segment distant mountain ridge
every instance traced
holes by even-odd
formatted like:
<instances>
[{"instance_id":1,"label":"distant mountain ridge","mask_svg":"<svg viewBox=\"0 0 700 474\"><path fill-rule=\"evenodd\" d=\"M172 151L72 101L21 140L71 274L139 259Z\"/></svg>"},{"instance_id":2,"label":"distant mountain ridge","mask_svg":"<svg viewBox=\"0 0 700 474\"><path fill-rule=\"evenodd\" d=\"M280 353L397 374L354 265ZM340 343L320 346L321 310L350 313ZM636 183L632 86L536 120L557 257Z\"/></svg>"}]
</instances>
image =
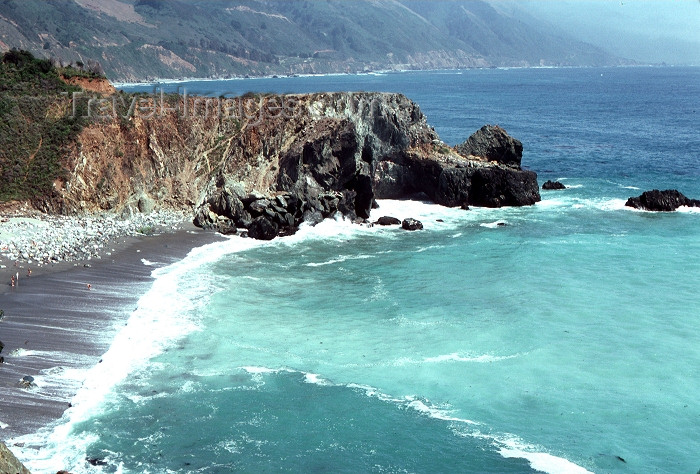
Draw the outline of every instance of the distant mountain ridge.
<instances>
[{"instance_id":1,"label":"distant mountain ridge","mask_svg":"<svg viewBox=\"0 0 700 474\"><path fill-rule=\"evenodd\" d=\"M431 0L332 0L326 1L248 0L69 0L50 2L43 0L1 0L0 5L0 50L19 48L65 63L99 61L110 79L120 81L166 78L344 72L377 70L456 68L504 66L574 66L615 65L625 62L598 48L552 32L546 24L500 9L498 2Z\"/></svg>"}]
</instances>

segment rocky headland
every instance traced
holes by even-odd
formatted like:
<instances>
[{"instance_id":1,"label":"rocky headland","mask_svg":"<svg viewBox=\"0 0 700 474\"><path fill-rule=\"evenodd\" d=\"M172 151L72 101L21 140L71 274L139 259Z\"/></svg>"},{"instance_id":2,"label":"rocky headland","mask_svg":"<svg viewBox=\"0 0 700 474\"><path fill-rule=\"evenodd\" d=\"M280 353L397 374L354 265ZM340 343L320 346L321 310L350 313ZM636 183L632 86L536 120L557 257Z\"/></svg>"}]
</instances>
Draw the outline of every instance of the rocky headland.
<instances>
[{"instance_id":1,"label":"rocky headland","mask_svg":"<svg viewBox=\"0 0 700 474\"><path fill-rule=\"evenodd\" d=\"M493 207L530 205L541 200L535 172L521 169L522 145L497 126L484 126L463 144L453 148L442 142L417 105L401 94L377 93L326 93L295 95L249 95L233 99L159 95L137 96L118 94L107 98L86 93L76 98L92 116L64 157L64 173L55 180L51 192L32 201L35 207L48 213L65 215L106 214L128 217L155 211L194 211L195 225L229 234L245 228L251 237L266 239L291 233L303 222L315 222L339 213L359 223L368 218L376 199L415 197L447 206L484 206Z\"/></svg>"},{"instance_id":2,"label":"rocky headland","mask_svg":"<svg viewBox=\"0 0 700 474\"><path fill-rule=\"evenodd\" d=\"M50 216L91 216L93 220L80 223L75 234L110 236L133 233L139 227L152 225L137 216L177 211L194 215L195 225L227 234L243 229L253 238L268 239L293 233L302 222L314 223L338 214L357 222L365 222L379 198L417 198L448 206L524 206L540 201L536 173L521 169L522 144L497 126L484 126L460 145L451 148L441 141L417 105L402 94L382 93L246 94L237 98L193 96L158 92L131 94L116 91L105 77L74 67L58 67L25 51L12 50L1 57L0 76L6 83L0 90L2 127L14 132L0 137L0 198L5 236L0 242L6 258L43 259L74 253L69 247L95 247L89 239L63 249L30 249L16 238L24 238L34 247L43 247L8 211L26 206ZM58 243L71 232L45 236ZM136 221L134 225L121 225L114 217Z\"/></svg>"},{"instance_id":3,"label":"rocky headland","mask_svg":"<svg viewBox=\"0 0 700 474\"><path fill-rule=\"evenodd\" d=\"M303 222L316 222L339 213L356 222L365 222L377 199L419 198L450 207L475 205L491 207L531 205L541 200L535 172L521 170L522 144L508 135L499 127L487 125L470 137L465 144L452 148L442 142L416 104L400 94L365 93L334 93L263 98L261 110L281 107L292 115L271 117L257 124L243 128L229 154L204 188L195 211L195 225L228 233L244 227L251 237L266 239L291 233Z\"/></svg>"}]
</instances>

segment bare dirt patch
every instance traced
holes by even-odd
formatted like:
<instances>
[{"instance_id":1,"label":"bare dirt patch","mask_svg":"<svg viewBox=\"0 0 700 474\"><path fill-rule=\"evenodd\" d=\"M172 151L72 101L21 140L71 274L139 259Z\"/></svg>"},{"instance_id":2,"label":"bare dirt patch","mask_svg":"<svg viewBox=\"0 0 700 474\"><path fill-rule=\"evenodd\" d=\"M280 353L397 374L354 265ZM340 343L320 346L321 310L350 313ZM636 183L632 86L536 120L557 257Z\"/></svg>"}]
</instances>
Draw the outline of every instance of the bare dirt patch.
<instances>
[{"instance_id":1,"label":"bare dirt patch","mask_svg":"<svg viewBox=\"0 0 700 474\"><path fill-rule=\"evenodd\" d=\"M104 13L115 18L120 21L139 24L144 26L153 27L156 26L146 22L145 19L134 10L134 6L117 0L75 0L81 7L95 11Z\"/></svg>"}]
</instances>

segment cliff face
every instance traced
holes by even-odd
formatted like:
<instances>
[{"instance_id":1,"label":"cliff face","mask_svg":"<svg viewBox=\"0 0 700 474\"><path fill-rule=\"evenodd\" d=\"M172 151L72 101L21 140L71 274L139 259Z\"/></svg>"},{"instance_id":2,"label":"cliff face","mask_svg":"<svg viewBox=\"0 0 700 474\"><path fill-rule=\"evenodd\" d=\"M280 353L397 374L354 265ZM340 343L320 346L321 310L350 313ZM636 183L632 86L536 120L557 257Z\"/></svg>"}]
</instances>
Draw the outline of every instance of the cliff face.
<instances>
[{"instance_id":1,"label":"cliff face","mask_svg":"<svg viewBox=\"0 0 700 474\"><path fill-rule=\"evenodd\" d=\"M469 152L468 142L457 148L447 147L429 125L418 106L402 95L377 93L336 93L328 94L251 96L234 99L118 96L89 105L88 110L100 110L104 116L84 128L66 161L67 177L55 183L53 198L44 205L64 213L105 210L127 213L162 208L195 209L197 225L227 231L245 226L255 236L273 237L279 232L291 231L304 220L319 220L339 211L351 219L366 219L375 199L405 197L419 193L440 204L451 206L481 205L485 206L528 205L540 200L535 173L519 169L522 146L497 127L480 130L470 141L480 145ZM123 115L131 109L133 113L127 119Z\"/></svg>"},{"instance_id":2,"label":"cliff face","mask_svg":"<svg viewBox=\"0 0 700 474\"><path fill-rule=\"evenodd\" d=\"M5 473L30 474L30 472L14 455L4 444L0 442L0 472Z\"/></svg>"},{"instance_id":3,"label":"cliff face","mask_svg":"<svg viewBox=\"0 0 700 474\"><path fill-rule=\"evenodd\" d=\"M66 214L85 212L112 211L127 214L134 212L147 212L155 208L189 209L198 201L200 192L214 172L218 171L232 143L238 136L238 122L211 114L193 112L181 99L116 95L106 99L95 99L87 95L77 101L95 101L88 107L92 120L82 130L65 159L65 176L55 181L53 195L40 205L49 210ZM195 106L194 101L188 101L188 105Z\"/></svg>"}]
</instances>

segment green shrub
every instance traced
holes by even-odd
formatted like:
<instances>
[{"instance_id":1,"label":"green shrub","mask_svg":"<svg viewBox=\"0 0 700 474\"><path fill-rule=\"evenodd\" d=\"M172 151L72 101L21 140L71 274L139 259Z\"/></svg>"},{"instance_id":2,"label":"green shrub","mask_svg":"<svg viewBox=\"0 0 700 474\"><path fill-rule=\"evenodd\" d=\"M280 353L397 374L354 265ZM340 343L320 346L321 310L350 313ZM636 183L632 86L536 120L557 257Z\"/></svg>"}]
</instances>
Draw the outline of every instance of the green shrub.
<instances>
[{"instance_id":1,"label":"green shrub","mask_svg":"<svg viewBox=\"0 0 700 474\"><path fill-rule=\"evenodd\" d=\"M36 58L28 51L12 50L2 55L0 63L0 201L31 199L50 193L54 182L62 173L61 161L67 149L86 123L84 116L86 104L78 104L78 112L74 118L70 113L55 117L57 110L72 110L70 103L73 92L79 92L80 88L68 85L60 78L57 70L50 61Z\"/></svg>"}]
</instances>

